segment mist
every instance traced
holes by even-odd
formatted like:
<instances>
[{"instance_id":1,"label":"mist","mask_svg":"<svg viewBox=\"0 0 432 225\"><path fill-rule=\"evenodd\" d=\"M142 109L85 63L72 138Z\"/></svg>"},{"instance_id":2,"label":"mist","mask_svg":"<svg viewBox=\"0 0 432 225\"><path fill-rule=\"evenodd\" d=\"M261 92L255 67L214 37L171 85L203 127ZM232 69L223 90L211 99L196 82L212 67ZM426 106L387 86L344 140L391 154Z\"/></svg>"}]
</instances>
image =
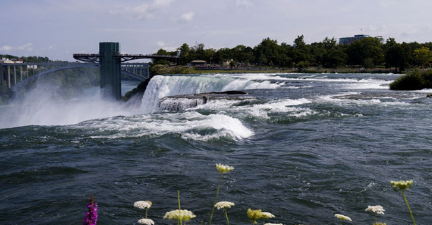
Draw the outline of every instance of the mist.
<instances>
[{"instance_id":1,"label":"mist","mask_svg":"<svg viewBox=\"0 0 432 225\"><path fill-rule=\"evenodd\" d=\"M37 82L34 86L19 97L12 100L9 105L0 106L0 128L6 128L33 125L65 125L76 124L88 120L118 116L129 116L139 113L139 109L137 106L129 105L123 102L104 99L100 97L100 87L92 87L84 90L81 95L70 98L64 98L61 94L60 85L55 85L49 82Z\"/></svg>"}]
</instances>

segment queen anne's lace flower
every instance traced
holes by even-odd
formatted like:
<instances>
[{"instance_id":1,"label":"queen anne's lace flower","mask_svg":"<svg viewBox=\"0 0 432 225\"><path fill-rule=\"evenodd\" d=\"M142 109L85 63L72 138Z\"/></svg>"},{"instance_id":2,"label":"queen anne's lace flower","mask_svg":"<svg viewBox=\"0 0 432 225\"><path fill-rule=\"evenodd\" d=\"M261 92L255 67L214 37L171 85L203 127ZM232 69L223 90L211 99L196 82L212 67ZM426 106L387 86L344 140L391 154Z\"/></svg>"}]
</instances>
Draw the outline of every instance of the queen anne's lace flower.
<instances>
[{"instance_id":1,"label":"queen anne's lace flower","mask_svg":"<svg viewBox=\"0 0 432 225\"><path fill-rule=\"evenodd\" d=\"M217 170L221 173L226 173L230 171L234 170L234 167L221 164L216 164L216 166Z\"/></svg>"},{"instance_id":2,"label":"queen anne's lace flower","mask_svg":"<svg viewBox=\"0 0 432 225\"><path fill-rule=\"evenodd\" d=\"M276 217L274 216L276 215L271 214L273 213L266 212L262 212L262 218L264 219L268 219Z\"/></svg>"},{"instance_id":3,"label":"queen anne's lace flower","mask_svg":"<svg viewBox=\"0 0 432 225\"><path fill-rule=\"evenodd\" d=\"M192 219L196 217L191 211L185 210L173 210L171 211L166 213L164 217L162 218L167 219L176 220L187 221Z\"/></svg>"},{"instance_id":4,"label":"queen anne's lace flower","mask_svg":"<svg viewBox=\"0 0 432 225\"><path fill-rule=\"evenodd\" d=\"M383 207L379 205L375 205L377 206L368 206L365 210L365 211L369 211L377 214L384 214L384 210L385 211Z\"/></svg>"},{"instance_id":5,"label":"queen anne's lace flower","mask_svg":"<svg viewBox=\"0 0 432 225\"><path fill-rule=\"evenodd\" d=\"M214 207L215 207L219 210L223 208L230 208L235 205L234 203L226 201L223 201L216 203Z\"/></svg>"},{"instance_id":6,"label":"queen anne's lace flower","mask_svg":"<svg viewBox=\"0 0 432 225\"><path fill-rule=\"evenodd\" d=\"M149 209L151 207L152 203L149 201L138 201L134 203L134 207L141 209Z\"/></svg>"},{"instance_id":7,"label":"queen anne's lace flower","mask_svg":"<svg viewBox=\"0 0 432 225\"><path fill-rule=\"evenodd\" d=\"M409 188L413 185L413 180L410 180L406 181L391 181L391 185L395 188L399 188L401 190L405 190Z\"/></svg>"},{"instance_id":8,"label":"queen anne's lace flower","mask_svg":"<svg viewBox=\"0 0 432 225\"><path fill-rule=\"evenodd\" d=\"M138 220L138 223L141 224L150 225L154 225L154 221L150 219L142 219Z\"/></svg>"},{"instance_id":9,"label":"queen anne's lace flower","mask_svg":"<svg viewBox=\"0 0 432 225\"><path fill-rule=\"evenodd\" d=\"M284 225L281 223L266 223L263 225Z\"/></svg>"},{"instance_id":10,"label":"queen anne's lace flower","mask_svg":"<svg viewBox=\"0 0 432 225\"><path fill-rule=\"evenodd\" d=\"M341 214L335 214L335 218L336 217L342 220L352 221L350 217L345 216Z\"/></svg>"}]
</instances>

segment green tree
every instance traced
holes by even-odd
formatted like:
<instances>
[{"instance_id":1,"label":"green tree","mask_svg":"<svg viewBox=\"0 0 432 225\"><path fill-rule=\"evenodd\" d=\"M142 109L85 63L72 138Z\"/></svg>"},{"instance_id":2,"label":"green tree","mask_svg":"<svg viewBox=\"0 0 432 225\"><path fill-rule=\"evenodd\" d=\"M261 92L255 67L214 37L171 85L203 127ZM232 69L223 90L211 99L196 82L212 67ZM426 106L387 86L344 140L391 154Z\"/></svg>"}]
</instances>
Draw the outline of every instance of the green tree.
<instances>
[{"instance_id":1,"label":"green tree","mask_svg":"<svg viewBox=\"0 0 432 225\"><path fill-rule=\"evenodd\" d=\"M191 50L188 44L185 43L180 47L177 49L180 50L180 64L184 64L183 65L190 62L191 61L193 60L191 59L190 54Z\"/></svg>"},{"instance_id":2,"label":"green tree","mask_svg":"<svg viewBox=\"0 0 432 225\"><path fill-rule=\"evenodd\" d=\"M231 50L233 57L239 62L248 64L249 63L254 61L253 49L249 47L247 47L243 45L239 45L231 49Z\"/></svg>"},{"instance_id":3,"label":"green tree","mask_svg":"<svg viewBox=\"0 0 432 225\"><path fill-rule=\"evenodd\" d=\"M324 52L321 59L321 63L324 67L329 68L335 68L346 64L347 54L343 51L342 46L338 45L336 40L334 37L330 39L326 37L321 44L321 45L324 50Z\"/></svg>"},{"instance_id":4,"label":"green tree","mask_svg":"<svg viewBox=\"0 0 432 225\"><path fill-rule=\"evenodd\" d=\"M311 55L309 50L309 46L304 42L304 36L302 35L300 36L299 36L294 40L293 51L293 62L297 64L302 61L304 62L303 65L306 64L308 65L311 60Z\"/></svg>"},{"instance_id":5,"label":"green tree","mask_svg":"<svg viewBox=\"0 0 432 225\"><path fill-rule=\"evenodd\" d=\"M272 40L269 38L265 38L267 39L263 39L261 43L254 48L254 53L255 57L260 65L269 65L270 63L274 64L279 56L279 45L277 44L277 40Z\"/></svg>"},{"instance_id":6,"label":"green tree","mask_svg":"<svg viewBox=\"0 0 432 225\"><path fill-rule=\"evenodd\" d=\"M429 65L429 63L432 59L432 52L428 49L430 48L424 47L422 47L419 49L414 50L413 54L417 65L421 66L422 69L425 65Z\"/></svg>"},{"instance_id":7,"label":"green tree","mask_svg":"<svg viewBox=\"0 0 432 225\"><path fill-rule=\"evenodd\" d=\"M285 67L293 67L293 60L292 56L293 50L292 46L288 45L288 44L284 42L282 43L281 44L279 50L279 56L277 59L276 63L278 66Z\"/></svg>"},{"instance_id":8,"label":"green tree","mask_svg":"<svg viewBox=\"0 0 432 225\"><path fill-rule=\"evenodd\" d=\"M395 68L395 73L404 71L409 65L411 60L411 49L409 45L405 43L401 44L396 43L396 42L393 38L389 38L384 46L385 52L385 64L386 68L396 67ZM399 67L399 71L398 70Z\"/></svg>"},{"instance_id":9,"label":"green tree","mask_svg":"<svg viewBox=\"0 0 432 225\"><path fill-rule=\"evenodd\" d=\"M152 59L152 63L156 65L157 64L169 65L169 61L166 59L160 59L154 58L156 59ZM155 54L160 55L170 55L167 51L163 49L159 49L157 53Z\"/></svg>"},{"instance_id":10,"label":"green tree","mask_svg":"<svg viewBox=\"0 0 432 225\"><path fill-rule=\"evenodd\" d=\"M346 51L348 58L348 64L353 65L360 65L365 67L365 61L367 58L367 66L373 66L380 65L384 60L384 54L380 40L376 38L371 37L367 37L356 41L347 47Z\"/></svg>"},{"instance_id":11,"label":"green tree","mask_svg":"<svg viewBox=\"0 0 432 225\"><path fill-rule=\"evenodd\" d=\"M233 57L233 55L231 49L227 48L220 48L215 54L215 61L221 64L222 64L232 59Z\"/></svg>"},{"instance_id":12,"label":"green tree","mask_svg":"<svg viewBox=\"0 0 432 225\"><path fill-rule=\"evenodd\" d=\"M193 49L193 56L192 60L198 59L199 60L205 60L205 55L204 44L202 43L195 45Z\"/></svg>"},{"instance_id":13,"label":"green tree","mask_svg":"<svg viewBox=\"0 0 432 225\"><path fill-rule=\"evenodd\" d=\"M209 63L214 63L215 60L216 50L212 48L208 49L205 49L203 55L203 60L204 60Z\"/></svg>"},{"instance_id":14,"label":"green tree","mask_svg":"<svg viewBox=\"0 0 432 225\"><path fill-rule=\"evenodd\" d=\"M400 72L405 71L405 69L411 66L412 58L412 51L410 45L404 42L401 44L402 50L402 54L399 61L399 68Z\"/></svg>"}]
</instances>

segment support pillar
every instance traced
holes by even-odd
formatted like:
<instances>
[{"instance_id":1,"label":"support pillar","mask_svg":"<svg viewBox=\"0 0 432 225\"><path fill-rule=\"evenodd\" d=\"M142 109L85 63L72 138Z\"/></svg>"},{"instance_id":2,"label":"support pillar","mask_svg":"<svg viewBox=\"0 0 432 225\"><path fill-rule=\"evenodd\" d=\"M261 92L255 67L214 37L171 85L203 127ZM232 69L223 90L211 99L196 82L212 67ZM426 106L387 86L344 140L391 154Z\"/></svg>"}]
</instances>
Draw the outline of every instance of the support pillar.
<instances>
[{"instance_id":1,"label":"support pillar","mask_svg":"<svg viewBox=\"0 0 432 225\"><path fill-rule=\"evenodd\" d=\"M0 86L3 86L4 75L3 70L3 65L0 64Z\"/></svg>"},{"instance_id":2,"label":"support pillar","mask_svg":"<svg viewBox=\"0 0 432 225\"><path fill-rule=\"evenodd\" d=\"M10 66L6 66L7 70L7 83L9 90L11 87L11 83L10 70Z\"/></svg>"},{"instance_id":3,"label":"support pillar","mask_svg":"<svg viewBox=\"0 0 432 225\"><path fill-rule=\"evenodd\" d=\"M16 67L14 64L13 68L14 72L14 84L15 86L17 82L16 79Z\"/></svg>"},{"instance_id":4,"label":"support pillar","mask_svg":"<svg viewBox=\"0 0 432 225\"><path fill-rule=\"evenodd\" d=\"M115 42L99 42L100 65L100 82L101 94L102 98L109 98L117 100L121 100L121 66L120 57L114 57L120 55L120 50L119 43Z\"/></svg>"}]
</instances>

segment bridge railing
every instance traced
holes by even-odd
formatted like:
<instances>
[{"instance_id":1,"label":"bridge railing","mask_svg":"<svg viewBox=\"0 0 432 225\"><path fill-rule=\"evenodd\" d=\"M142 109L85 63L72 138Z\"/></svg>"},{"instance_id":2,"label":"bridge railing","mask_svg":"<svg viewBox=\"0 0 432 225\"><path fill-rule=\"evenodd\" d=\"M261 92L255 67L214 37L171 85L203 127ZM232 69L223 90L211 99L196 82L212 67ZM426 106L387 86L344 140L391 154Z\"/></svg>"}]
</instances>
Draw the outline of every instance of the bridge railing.
<instances>
[{"instance_id":1,"label":"bridge railing","mask_svg":"<svg viewBox=\"0 0 432 225\"><path fill-rule=\"evenodd\" d=\"M50 63L14 63L16 64L2 63L0 65L0 85L7 85L7 87L12 89L15 86L19 84L21 86L25 85L32 80L44 75L58 71L63 70L84 67L90 68L91 67L97 67L97 64L81 63L55 62Z\"/></svg>"},{"instance_id":2,"label":"bridge railing","mask_svg":"<svg viewBox=\"0 0 432 225\"><path fill-rule=\"evenodd\" d=\"M0 86L7 85L7 87L14 90L18 88L26 85L33 80L37 79L37 78L53 72L69 69L80 68L86 68L97 67L100 65L96 63L62 62L53 62L51 63L0 63ZM139 80L143 81L149 78L149 69L147 63L121 63L122 74L133 78Z\"/></svg>"}]
</instances>

